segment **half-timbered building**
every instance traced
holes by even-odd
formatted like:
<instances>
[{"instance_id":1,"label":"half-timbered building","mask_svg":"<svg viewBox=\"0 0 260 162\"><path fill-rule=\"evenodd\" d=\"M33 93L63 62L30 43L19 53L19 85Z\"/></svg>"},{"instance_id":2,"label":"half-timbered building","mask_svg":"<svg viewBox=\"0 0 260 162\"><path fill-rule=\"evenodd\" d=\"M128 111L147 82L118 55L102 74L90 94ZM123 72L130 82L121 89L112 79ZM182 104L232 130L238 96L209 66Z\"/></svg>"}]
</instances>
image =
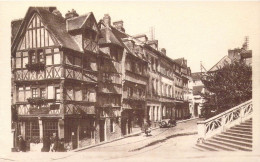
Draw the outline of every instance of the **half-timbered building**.
<instances>
[{"instance_id":1,"label":"half-timbered building","mask_svg":"<svg viewBox=\"0 0 260 162\"><path fill-rule=\"evenodd\" d=\"M35 143L42 142L43 137L52 136L55 132L60 139L64 139L66 149L73 149L96 144L100 142L112 140L141 130L144 121L149 121L155 128L162 119L182 119L184 115L179 115L179 109L183 113L182 105L176 106L179 102L183 103L183 83L186 84L185 76L190 74L189 69L185 63L179 63L166 56L166 50L158 51L158 40L150 40L144 35L131 36L125 32L122 21L118 21L111 24L111 18L107 13L98 23L92 12L82 15L78 15L75 10L70 11L63 17L56 7L30 7L23 19L12 21L12 46L11 50L12 70L12 110L18 114L18 118L14 121L15 137L21 135L28 141Z\"/></svg>"}]
</instances>

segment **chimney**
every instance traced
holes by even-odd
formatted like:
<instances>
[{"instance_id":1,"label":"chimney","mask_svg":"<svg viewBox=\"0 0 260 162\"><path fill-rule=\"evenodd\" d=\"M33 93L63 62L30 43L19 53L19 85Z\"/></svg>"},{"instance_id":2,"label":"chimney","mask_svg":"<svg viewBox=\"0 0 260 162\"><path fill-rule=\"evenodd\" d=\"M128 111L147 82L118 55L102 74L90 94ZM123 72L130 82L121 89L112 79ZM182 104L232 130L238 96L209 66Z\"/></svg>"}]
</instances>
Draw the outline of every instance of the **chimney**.
<instances>
[{"instance_id":1,"label":"chimney","mask_svg":"<svg viewBox=\"0 0 260 162\"><path fill-rule=\"evenodd\" d=\"M58 16L62 17L62 15L60 11L56 9L52 11L53 14Z\"/></svg>"},{"instance_id":2,"label":"chimney","mask_svg":"<svg viewBox=\"0 0 260 162\"><path fill-rule=\"evenodd\" d=\"M73 8L72 10L67 12L65 15L65 19L69 19L74 17L78 17L79 16Z\"/></svg>"},{"instance_id":3,"label":"chimney","mask_svg":"<svg viewBox=\"0 0 260 162\"><path fill-rule=\"evenodd\" d=\"M166 56L166 49L164 48L162 48L161 51L163 54L164 55Z\"/></svg>"},{"instance_id":4,"label":"chimney","mask_svg":"<svg viewBox=\"0 0 260 162\"><path fill-rule=\"evenodd\" d=\"M106 27L112 26L111 25L111 16L110 18L109 14L105 14L103 18L104 23Z\"/></svg>"},{"instance_id":5,"label":"chimney","mask_svg":"<svg viewBox=\"0 0 260 162\"><path fill-rule=\"evenodd\" d=\"M121 20L113 22L113 24L117 30L122 31L120 32L125 32L125 30L123 26L123 22L124 21Z\"/></svg>"}]
</instances>

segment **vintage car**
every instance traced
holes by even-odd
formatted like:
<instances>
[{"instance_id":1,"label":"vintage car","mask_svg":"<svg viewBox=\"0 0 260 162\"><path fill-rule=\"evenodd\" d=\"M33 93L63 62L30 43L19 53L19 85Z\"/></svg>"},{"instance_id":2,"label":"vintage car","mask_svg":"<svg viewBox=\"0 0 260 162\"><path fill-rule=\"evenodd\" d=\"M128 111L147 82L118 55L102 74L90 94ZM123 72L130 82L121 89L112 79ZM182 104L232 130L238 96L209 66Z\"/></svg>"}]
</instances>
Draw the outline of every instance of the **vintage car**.
<instances>
[{"instance_id":1,"label":"vintage car","mask_svg":"<svg viewBox=\"0 0 260 162\"><path fill-rule=\"evenodd\" d=\"M176 126L176 121L172 119L163 119L159 124L160 128L165 128L169 127Z\"/></svg>"}]
</instances>

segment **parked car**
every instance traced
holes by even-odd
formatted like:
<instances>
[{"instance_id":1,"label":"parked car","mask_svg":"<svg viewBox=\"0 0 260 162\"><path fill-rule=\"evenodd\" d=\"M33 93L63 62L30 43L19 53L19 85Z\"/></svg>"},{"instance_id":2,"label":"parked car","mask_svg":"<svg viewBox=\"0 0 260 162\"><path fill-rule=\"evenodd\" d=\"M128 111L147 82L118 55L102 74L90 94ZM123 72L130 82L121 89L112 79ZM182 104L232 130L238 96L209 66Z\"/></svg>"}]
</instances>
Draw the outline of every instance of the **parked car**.
<instances>
[{"instance_id":1,"label":"parked car","mask_svg":"<svg viewBox=\"0 0 260 162\"><path fill-rule=\"evenodd\" d=\"M159 124L160 128L165 128L169 127L176 126L176 121L172 119L163 119Z\"/></svg>"}]
</instances>

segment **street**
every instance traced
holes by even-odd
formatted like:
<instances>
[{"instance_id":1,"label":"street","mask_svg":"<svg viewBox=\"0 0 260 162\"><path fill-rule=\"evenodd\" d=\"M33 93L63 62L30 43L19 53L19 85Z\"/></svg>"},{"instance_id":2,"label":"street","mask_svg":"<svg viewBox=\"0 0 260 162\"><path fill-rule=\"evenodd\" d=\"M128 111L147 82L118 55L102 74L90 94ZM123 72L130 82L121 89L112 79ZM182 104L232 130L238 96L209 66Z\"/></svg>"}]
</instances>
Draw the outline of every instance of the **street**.
<instances>
[{"instance_id":1,"label":"street","mask_svg":"<svg viewBox=\"0 0 260 162\"><path fill-rule=\"evenodd\" d=\"M32 161L39 160L39 156L42 161L48 161L52 160L59 161L72 161L76 158L84 159L107 160L117 160L129 158L129 159L139 157L148 157L152 155L161 156L161 154L168 155L173 155L172 153L176 153L174 155L178 155L177 152L192 152L197 151L191 147L196 143L197 137L197 124L198 119L188 121L179 123L178 122L176 127L166 128L162 128L156 129L151 132L151 136L146 137L143 133L138 135L133 136L109 143L83 150L79 152L55 153L35 153L30 152L24 153L12 153L11 158L8 156L10 160L15 160L22 161L23 158L26 161Z\"/></svg>"},{"instance_id":2,"label":"street","mask_svg":"<svg viewBox=\"0 0 260 162\"><path fill-rule=\"evenodd\" d=\"M195 119L189 121L178 123L176 127L168 128L163 128L157 129L152 131L152 136L147 137L143 134L129 137L116 141L98 146L83 150L79 152L65 152L67 153L53 152L45 153L41 152L11 153L8 155L0 157L0 160L9 161L76 161L88 160L97 161L102 161L106 160L111 161L132 161L136 160L141 161L147 160L149 159L155 161L163 159L163 161L172 159L173 158L183 161L189 161L189 158L204 158L204 160L210 160L217 161L212 159L213 155L219 154L216 152L207 152L207 154L198 151L192 148L196 144L197 138L197 124L196 124L199 119ZM241 157L243 159L243 154L232 153L228 152L228 153L222 152L220 157L224 158Z\"/></svg>"}]
</instances>

